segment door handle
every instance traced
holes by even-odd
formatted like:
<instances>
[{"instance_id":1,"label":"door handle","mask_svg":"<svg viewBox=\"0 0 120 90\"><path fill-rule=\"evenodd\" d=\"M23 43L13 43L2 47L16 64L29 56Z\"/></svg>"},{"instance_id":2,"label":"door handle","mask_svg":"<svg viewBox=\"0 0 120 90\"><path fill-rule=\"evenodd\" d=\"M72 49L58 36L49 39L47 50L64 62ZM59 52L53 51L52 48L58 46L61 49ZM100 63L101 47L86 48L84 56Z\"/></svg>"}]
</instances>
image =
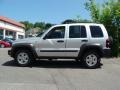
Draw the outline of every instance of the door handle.
<instances>
[{"instance_id":1,"label":"door handle","mask_svg":"<svg viewBox=\"0 0 120 90\"><path fill-rule=\"evenodd\" d=\"M88 42L88 40L80 40L83 42Z\"/></svg>"},{"instance_id":2,"label":"door handle","mask_svg":"<svg viewBox=\"0 0 120 90\"><path fill-rule=\"evenodd\" d=\"M56 41L59 43L63 43L65 41L61 40Z\"/></svg>"}]
</instances>

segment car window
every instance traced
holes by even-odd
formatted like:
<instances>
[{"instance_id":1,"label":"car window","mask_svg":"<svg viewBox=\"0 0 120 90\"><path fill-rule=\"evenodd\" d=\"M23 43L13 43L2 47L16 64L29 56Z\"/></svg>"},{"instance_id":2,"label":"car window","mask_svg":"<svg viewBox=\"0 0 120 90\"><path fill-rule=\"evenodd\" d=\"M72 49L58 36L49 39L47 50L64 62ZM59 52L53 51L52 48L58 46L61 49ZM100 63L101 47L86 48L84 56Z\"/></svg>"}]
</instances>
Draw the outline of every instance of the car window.
<instances>
[{"instance_id":1,"label":"car window","mask_svg":"<svg viewBox=\"0 0 120 90\"><path fill-rule=\"evenodd\" d=\"M85 26L70 26L69 31L69 38L86 38L87 37L86 30Z\"/></svg>"},{"instance_id":2,"label":"car window","mask_svg":"<svg viewBox=\"0 0 120 90\"><path fill-rule=\"evenodd\" d=\"M36 37L41 37L42 36L44 32L40 32Z\"/></svg>"},{"instance_id":3,"label":"car window","mask_svg":"<svg viewBox=\"0 0 120 90\"><path fill-rule=\"evenodd\" d=\"M46 37L46 39L53 39L64 38L65 34L65 26L59 26L61 27L57 27L53 28L50 32L49 31Z\"/></svg>"},{"instance_id":4,"label":"car window","mask_svg":"<svg viewBox=\"0 0 120 90\"><path fill-rule=\"evenodd\" d=\"M0 40L4 39L3 38L3 36L0 36Z\"/></svg>"},{"instance_id":5,"label":"car window","mask_svg":"<svg viewBox=\"0 0 120 90\"><path fill-rule=\"evenodd\" d=\"M90 26L91 35L94 39L95 38L103 37L103 33L101 28L98 26Z\"/></svg>"}]
</instances>

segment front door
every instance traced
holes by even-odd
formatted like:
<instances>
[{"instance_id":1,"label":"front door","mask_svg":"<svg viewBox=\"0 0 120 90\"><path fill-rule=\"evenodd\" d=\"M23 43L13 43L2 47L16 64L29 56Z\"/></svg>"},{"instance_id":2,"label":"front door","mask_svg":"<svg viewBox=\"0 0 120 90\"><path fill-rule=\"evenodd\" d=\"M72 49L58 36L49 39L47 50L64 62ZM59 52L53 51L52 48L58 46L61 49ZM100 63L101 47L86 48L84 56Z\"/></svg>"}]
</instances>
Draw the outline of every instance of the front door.
<instances>
[{"instance_id":1,"label":"front door","mask_svg":"<svg viewBox=\"0 0 120 90\"><path fill-rule=\"evenodd\" d=\"M40 42L39 44L38 42L39 46L39 51L38 55L41 56L46 56L51 57L49 56L54 57L52 56L56 57L59 56L59 57L63 56L61 57L65 56L65 51L64 53L66 41L65 38L65 26L57 26L59 27L55 27L48 32L43 38Z\"/></svg>"}]
</instances>

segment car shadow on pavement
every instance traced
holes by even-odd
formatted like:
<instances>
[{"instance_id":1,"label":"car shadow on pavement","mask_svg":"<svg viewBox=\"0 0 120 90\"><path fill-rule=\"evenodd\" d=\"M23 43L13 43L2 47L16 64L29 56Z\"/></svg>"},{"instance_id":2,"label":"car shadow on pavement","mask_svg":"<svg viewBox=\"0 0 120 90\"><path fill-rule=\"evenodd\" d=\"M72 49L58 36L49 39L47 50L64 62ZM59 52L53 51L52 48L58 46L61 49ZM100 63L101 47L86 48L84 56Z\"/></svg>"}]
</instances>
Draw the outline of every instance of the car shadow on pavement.
<instances>
[{"instance_id":1,"label":"car shadow on pavement","mask_svg":"<svg viewBox=\"0 0 120 90\"><path fill-rule=\"evenodd\" d=\"M78 61L79 62L75 61L56 61L42 60L37 60L37 61L32 64L33 65L31 65L27 67L34 68L55 68L59 69L64 68L77 69L87 69L82 63ZM15 67L21 67L17 65L14 60L10 60L12 61L8 61L2 64L2 66ZM100 64L100 66L96 69L100 68L102 68L100 67L104 64Z\"/></svg>"}]
</instances>

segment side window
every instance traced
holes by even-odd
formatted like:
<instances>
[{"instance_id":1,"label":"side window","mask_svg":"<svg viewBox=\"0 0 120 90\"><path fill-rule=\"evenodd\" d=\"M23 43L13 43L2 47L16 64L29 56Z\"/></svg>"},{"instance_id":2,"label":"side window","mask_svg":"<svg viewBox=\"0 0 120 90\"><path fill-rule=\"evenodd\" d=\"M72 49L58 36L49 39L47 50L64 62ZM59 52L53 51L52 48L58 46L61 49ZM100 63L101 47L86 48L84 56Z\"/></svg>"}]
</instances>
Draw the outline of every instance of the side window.
<instances>
[{"instance_id":1,"label":"side window","mask_svg":"<svg viewBox=\"0 0 120 90\"><path fill-rule=\"evenodd\" d=\"M69 31L69 38L86 38L87 37L86 30L85 26L70 26Z\"/></svg>"},{"instance_id":2,"label":"side window","mask_svg":"<svg viewBox=\"0 0 120 90\"><path fill-rule=\"evenodd\" d=\"M65 26L59 26L61 27L56 27L54 28L49 32L48 33L45 37L47 38L45 39L53 39L64 38L65 34Z\"/></svg>"},{"instance_id":3,"label":"side window","mask_svg":"<svg viewBox=\"0 0 120 90\"><path fill-rule=\"evenodd\" d=\"M90 26L91 36L94 38L98 38L103 37L103 33L100 27L98 26Z\"/></svg>"}]
</instances>

